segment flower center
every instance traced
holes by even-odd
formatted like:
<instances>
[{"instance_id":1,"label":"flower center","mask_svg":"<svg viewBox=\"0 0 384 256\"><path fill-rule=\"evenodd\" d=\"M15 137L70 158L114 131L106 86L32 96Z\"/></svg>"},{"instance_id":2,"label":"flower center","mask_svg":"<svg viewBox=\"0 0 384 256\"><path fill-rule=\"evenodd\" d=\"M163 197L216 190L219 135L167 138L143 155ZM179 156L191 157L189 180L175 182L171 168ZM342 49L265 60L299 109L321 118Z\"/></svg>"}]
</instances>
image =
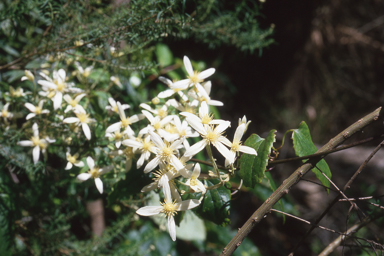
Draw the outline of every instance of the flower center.
<instances>
[{"instance_id":1,"label":"flower center","mask_svg":"<svg viewBox=\"0 0 384 256\"><path fill-rule=\"evenodd\" d=\"M38 106L36 106L35 109L35 114L37 115L41 114L42 108L41 108Z\"/></svg>"},{"instance_id":2,"label":"flower center","mask_svg":"<svg viewBox=\"0 0 384 256\"><path fill-rule=\"evenodd\" d=\"M132 123L129 121L129 117L121 120L122 124L122 126L126 128L127 127Z\"/></svg>"},{"instance_id":3,"label":"flower center","mask_svg":"<svg viewBox=\"0 0 384 256\"><path fill-rule=\"evenodd\" d=\"M209 143L216 142L221 135L221 134L215 131L213 127L214 126L209 126L206 130L207 132L205 136L203 136Z\"/></svg>"},{"instance_id":4,"label":"flower center","mask_svg":"<svg viewBox=\"0 0 384 256\"><path fill-rule=\"evenodd\" d=\"M89 171L89 172L93 178L98 178L100 176L99 169L99 168L95 166L92 170Z\"/></svg>"},{"instance_id":5,"label":"flower center","mask_svg":"<svg viewBox=\"0 0 384 256\"><path fill-rule=\"evenodd\" d=\"M167 111L162 109L158 109L158 116L159 114L160 118L163 118L167 116L168 115Z\"/></svg>"},{"instance_id":6,"label":"flower center","mask_svg":"<svg viewBox=\"0 0 384 256\"><path fill-rule=\"evenodd\" d=\"M65 88L65 83L61 81L55 81L56 86L57 84L57 88L56 90L60 92L64 92Z\"/></svg>"},{"instance_id":7,"label":"flower center","mask_svg":"<svg viewBox=\"0 0 384 256\"><path fill-rule=\"evenodd\" d=\"M160 121L158 121L154 123L153 126L156 130L160 129L161 128L161 124Z\"/></svg>"},{"instance_id":8,"label":"flower center","mask_svg":"<svg viewBox=\"0 0 384 256\"><path fill-rule=\"evenodd\" d=\"M69 155L67 159L70 163L74 164L76 161L78 159L74 156Z\"/></svg>"},{"instance_id":9,"label":"flower center","mask_svg":"<svg viewBox=\"0 0 384 256\"><path fill-rule=\"evenodd\" d=\"M231 150L236 152L240 150L239 149L241 145L241 141L235 141L232 143Z\"/></svg>"},{"instance_id":10,"label":"flower center","mask_svg":"<svg viewBox=\"0 0 384 256\"><path fill-rule=\"evenodd\" d=\"M38 136L35 137L34 135L31 139L31 140L33 144L33 146L39 146L40 142L40 140Z\"/></svg>"},{"instance_id":11,"label":"flower center","mask_svg":"<svg viewBox=\"0 0 384 256\"><path fill-rule=\"evenodd\" d=\"M89 123L90 119L89 121L89 114L83 113L76 113L76 115L82 124L83 123Z\"/></svg>"},{"instance_id":12,"label":"flower center","mask_svg":"<svg viewBox=\"0 0 384 256\"><path fill-rule=\"evenodd\" d=\"M164 203L159 203L161 204L163 208L161 212L165 213L167 217L168 216L171 216L169 215L175 216L173 215L177 214L177 204L175 199L172 203L172 201L164 201Z\"/></svg>"},{"instance_id":13,"label":"flower center","mask_svg":"<svg viewBox=\"0 0 384 256\"><path fill-rule=\"evenodd\" d=\"M150 141L146 142L144 142L142 148L143 151L146 152L150 151L153 146L153 143Z\"/></svg>"},{"instance_id":14,"label":"flower center","mask_svg":"<svg viewBox=\"0 0 384 256\"><path fill-rule=\"evenodd\" d=\"M213 117L213 114L208 114L204 115L201 119L203 124L208 124L212 121Z\"/></svg>"},{"instance_id":15,"label":"flower center","mask_svg":"<svg viewBox=\"0 0 384 256\"><path fill-rule=\"evenodd\" d=\"M120 138L124 135L118 131L116 131L115 134L115 140L117 140L122 139Z\"/></svg>"},{"instance_id":16,"label":"flower center","mask_svg":"<svg viewBox=\"0 0 384 256\"><path fill-rule=\"evenodd\" d=\"M134 155L133 151L131 147L128 147L123 150L125 151L123 151L127 159L128 158L132 158Z\"/></svg>"},{"instance_id":17,"label":"flower center","mask_svg":"<svg viewBox=\"0 0 384 256\"><path fill-rule=\"evenodd\" d=\"M171 156L172 154L173 156L173 151L174 151L167 143L166 145L161 151L160 156L164 161L168 161Z\"/></svg>"},{"instance_id":18,"label":"flower center","mask_svg":"<svg viewBox=\"0 0 384 256\"><path fill-rule=\"evenodd\" d=\"M198 183L196 177L192 177L190 180L190 185L192 186L196 186Z\"/></svg>"},{"instance_id":19,"label":"flower center","mask_svg":"<svg viewBox=\"0 0 384 256\"><path fill-rule=\"evenodd\" d=\"M2 115L1 116L5 118L6 117L8 117L9 112L7 110L3 109L2 111Z\"/></svg>"},{"instance_id":20,"label":"flower center","mask_svg":"<svg viewBox=\"0 0 384 256\"><path fill-rule=\"evenodd\" d=\"M199 73L200 72L194 71L194 74L192 76L188 76L188 77L192 84L194 84L199 83L203 81L203 79L201 79L198 77Z\"/></svg>"},{"instance_id":21,"label":"flower center","mask_svg":"<svg viewBox=\"0 0 384 256\"><path fill-rule=\"evenodd\" d=\"M113 111L117 113L118 113L118 106L116 104L113 108Z\"/></svg>"},{"instance_id":22,"label":"flower center","mask_svg":"<svg viewBox=\"0 0 384 256\"><path fill-rule=\"evenodd\" d=\"M74 107L79 103L73 99L72 99L70 103L71 106Z\"/></svg>"}]
</instances>

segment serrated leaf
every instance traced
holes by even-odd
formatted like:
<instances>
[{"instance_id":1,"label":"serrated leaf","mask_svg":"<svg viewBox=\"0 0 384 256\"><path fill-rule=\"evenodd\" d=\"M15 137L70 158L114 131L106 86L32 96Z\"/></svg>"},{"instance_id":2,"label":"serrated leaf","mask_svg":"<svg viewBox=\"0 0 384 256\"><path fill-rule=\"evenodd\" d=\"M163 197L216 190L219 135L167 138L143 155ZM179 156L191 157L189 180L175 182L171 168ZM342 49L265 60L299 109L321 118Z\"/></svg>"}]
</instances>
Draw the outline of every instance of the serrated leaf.
<instances>
[{"instance_id":1,"label":"serrated leaf","mask_svg":"<svg viewBox=\"0 0 384 256\"><path fill-rule=\"evenodd\" d=\"M306 123L303 120L300 124L298 129L294 129L292 135L293 142L294 148L296 155L300 157L310 155L316 153L318 150L314 144L311 137L309 129ZM318 169L320 169L327 177L331 178L332 176L330 169L327 163L322 158L316 165L317 168L313 168L312 171L324 186L329 187L330 183L321 173ZM304 163L307 160L303 160Z\"/></svg>"},{"instance_id":2,"label":"serrated leaf","mask_svg":"<svg viewBox=\"0 0 384 256\"><path fill-rule=\"evenodd\" d=\"M247 154L243 154L240 159L240 169L239 174L240 176L243 180L245 186L249 187L253 187L256 183L256 181L253 182L254 179L253 168L252 169L254 162L256 156L254 155ZM258 134L253 134L245 141L244 145L253 148L254 148L257 152L259 148L264 139L257 135Z\"/></svg>"},{"instance_id":3,"label":"serrated leaf","mask_svg":"<svg viewBox=\"0 0 384 256\"><path fill-rule=\"evenodd\" d=\"M217 189L209 190L208 189L199 207L194 208L193 211L200 217L206 220L209 220L219 225L224 226L228 225L230 223L229 214L230 207L231 191L223 186L222 186ZM220 182L217 180L204 180L205 185L208 187L215 185ZM190 194L190 198L199 199L201 195L201 193Z\"/></svg>"},{"instance_id":4,"label":"serrated leaf","mask_svg":"<svg viewBox=\"0 0 384 256\"><path fill-rule=\"evenodd\" d=\"M172 53L167 45L159 43L157 44L156 45L156 56L158 61L162 67L165 67L171 65L173 62L173 57Z\"/></svg>"}]
</instances>

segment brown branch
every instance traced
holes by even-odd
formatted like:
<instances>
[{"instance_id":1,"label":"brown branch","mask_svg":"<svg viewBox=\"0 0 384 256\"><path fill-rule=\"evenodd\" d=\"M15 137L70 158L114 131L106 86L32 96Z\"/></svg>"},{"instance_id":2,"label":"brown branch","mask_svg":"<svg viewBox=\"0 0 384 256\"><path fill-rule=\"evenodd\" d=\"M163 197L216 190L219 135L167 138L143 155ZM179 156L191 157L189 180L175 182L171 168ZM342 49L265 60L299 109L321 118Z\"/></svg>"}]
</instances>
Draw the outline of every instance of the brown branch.
<instances>
[{"instance_id":1,"label":"brown branch","mask_svg":"<svg viewBox=\"0 0 384 256\"><path fill-rule=\"evenodd\" d=\"M272 208L274 204L278 202L281 198L289 192L290 188L300 180L302 176L314 167L318 161L322 160L322 157L317 157L309 160L288 177L262 205L257 209L223 250L221 255L232 255L232 254L254 227L257 224L261 221ZM381 107L371 113L356 122L332 139L317 152L318 153L328 151L335 148L349 138L354 134L379 118Z\"/></svg>"}]
</instances>

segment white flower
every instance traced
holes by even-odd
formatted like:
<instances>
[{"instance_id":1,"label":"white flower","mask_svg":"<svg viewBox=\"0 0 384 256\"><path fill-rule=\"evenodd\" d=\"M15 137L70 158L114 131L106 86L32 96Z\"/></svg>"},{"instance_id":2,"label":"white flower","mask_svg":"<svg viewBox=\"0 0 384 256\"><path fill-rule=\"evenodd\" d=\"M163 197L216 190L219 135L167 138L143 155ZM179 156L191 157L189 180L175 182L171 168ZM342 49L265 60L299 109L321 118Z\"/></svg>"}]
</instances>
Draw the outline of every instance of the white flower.
<instances>
[{"instance_id":1,"label":"white flower","mask_svg":"<svg viewBox=\"0 0 384 256\"><path fill-rule=\"evenodd\" d=\"M133 148L131 147L127 147L123 150L120 149L110 152L111 157L112 156L117 156L124 155L126 157L125 164L125 171L127 172L131 169L132 163L132 162L134 155Z\"/></svg>"},{"instance_id":2,"label":"white flower","mask_svg":"<svg viewBox=\"0 0 384 256\"><path fill-rule=\"evenodd\" d=\"M217 106L221 106L225 105L221 102L216 100L212 100L209 95L211 91L211 89L212 83L209 81L203 84L204 85L196 84L195 87L197 88L197 92L196 94L194 90L191 90L188 94L188 95L197 100L201 102L205 101L208 105Z\"/></svg>"},{"instance_id":3,"label":"white flower","mask_svg":"<svg viewBox=\"0 0 384 256\"><path fill-rule=\"evenodd\" d=\"M94 67L92 64L92 66L88 66L84 71L83 67L81 67L80 63L76 61L75 64L78 70L83 77L87 77L89 76L91 72Z\"/></svg>"},{"instance_id":4,"label":"white flower","mask_svg":"<svg viewBox=\"0 0 384 256\"><path fill-rule=\"evenodd\" d=\"M87 161L88 167L91 169L87 172L89 173L82 173L77 176L77 179L81 181L85 181L92 177L95 181L95 184L97 188L101 195L103 192L103 184L100 178L99 179L100 175L104 174L112 170L114 168L111 166L100 168L96 166L95 165L94 160L89 156L87 157Z\"/></svg>"},{"instance_id":5,"label":"white flower","mask_svg":"<svg viewBox=\"0 0 384 256\"><path fill-rule=\"evenodd\" d=\"M182 112L179 114L185 116L189 119L191 119L202 124L210 125L217 124L225 123L228 122L220 119L213 119L213 114L210 114L209 112L209 108L207 102L203 101L199 109L199 117L192 113L188 112Z\"/></svg>"},{"instance_id":6,"label":"white flower","mask_svg":"<svg viewBox=\"0 0 384 256\"><path fill-rule=\"evenodd\" d=\"M149 131L150 136L152 141L155 145L154 151L157 156L148 163L144 169L144 173L147 173L151 171L158 166L161 161L166 164L170 164L175 167L177 171L184 168L184 166L179 159L175 156L175 152L177 152L178 147L182 144L182 140L178 140L174 141L170 146L168 142L164 142L159 135L151 131Z\"/></svg>"},{"instance_id":7,"label":"white flower","mask_svg":"<svg viewBox=\"0 0 384 256\"><path fill-rule=\"evenodd\" d=\"M32 152L34 164L38 162L40 154L40 149L44 154L49 143L52 143L56 141L54 139L52 140L47 137L45 138L47 139L40 139L39 137L39 133L38 126L35 122L32 127L33 133L33 137L32 135L31 140L26 140L18 142L17 144L21 146L32 147L34 147Z\"/></svg>"},{"instance_id":8,"label":"white flower","mask_svg":"<svg viewBox=\"0 0 384 256\"><path fill-rule=\"evenodd\" d=\"M127 134L134 135L134 132L130 126L131 124L135 123L144 118L144 116L140 114L138 115L134 115L130 117L127 118L125 114L124 110L120 102L117 102L117 105L119 114L121 121L113 124L109 126L106 130L106 133L111 133L120 129L123 128L126 130L127 130Z\"/></svg>"},{"instance_id":9,"label":"white flower","mask_svg":"<svg viewBox=\"0 0 384 256\"><path fill-rule=\"evenodd\" d=\"M120 88L123 88L123 85L121 83L119 78L114 76L112 76L110 77L110 81L111 81L115 84Z\"/></svg>"},{"instance_id":10,"label":"white flower","mask_svg":"<svg viewBox=\"0 0 384 256\"><path fill-rule=\"evenodd\" d=\"M170 97L176 93L178 93L182 99L187 100L186 95L181 91L183 90L179 88L175 88L174 84L171 80L161 76L160 75L159 80L162 82L167 85L168 85L169 89L166 90L159 93L157 97L160 98L166 98Z\"/></svg>"},{"instance_id":11,"label":"white flower","mask_svg":"<svg viewBox=\"0 0 384 256\"><path fill-rule=\"evenodd\" d=\"M9 104L9 102L4 105L2 111L1 109L1 114L0 116L4 118L5 120L6 118L9 119L13 117L13 114L8 110L10 102Z\"/></svg>"},{"instance_id":12,"label":"white flower","mask_svg":"<svg viewBox=\"0 0 384 256\"><path fill-rule=\"evenodd\" d=\"M90 140L91 138L91 133L88 123L95 122L95 120L91 118L89 118L89 113L88 115L85 111L81 111L77 110L75 113L77 117L69 117L64 119L63 122L66 123L74 123L78 126L80 126L81 124L84 133L87 139Z\"/></svg>"},{"instance_id":13,"label":"white flower","mask_svg":"<svg viewBox=\"0 0 384 256\"><path fill-rule=\"evenodd\" d=\"M233 142L231 142L226 138L222 141L223 143L229 147L230 147L230 152L232 156L232 159L235 159L237 151L238 152L242 152L248 154L257 155L257 154L256 150L250 147L242 145L241 142L242 137L246 129L246 125L245 123L241 123L236 129L234 137ZM229 159L226 159L226 165L230 164L228 163Z\"/></svg>"},{"instance_id":14,"label":"white flower","mask_svg":"<svg viewBox=\"0 0 384 256\"><path fill-rule=\"evenodd\" d=\"M176 239L176 228L175 224L174 215L177 214L177 211L183 211L194 208L200 205L200 201L195 199L191 199L182 201L178 198L172 201L171 193L171 189L167 186L163 186L164 198L164 202L159 206L146 206L141 208L136 211L136 213L142 216L151 216L162 213L166 215L168 222L168 230L171 237L174 242Z\"/></svg>"},{"instance_id":15,"label":"white flower","mask_svg":"<svg viewBox=\"0 0 384 256\"><path fill-rule=\"evenodd\" d=\"M153 109L147 104L143 103L141 103L140 106L141 107L154 114L158 116L162 119L168 116L168 107L167 105L163 105L161 108Z\"/></svg>"},{"instance_id":16,"label":"white flower","mask_svg":"<svg viewBox=\"0 0 384 256\"><path fill-rule=\"evenodd\" d=\"M203 183L197 179L200 175L201 170L200 167L199 163L196 163L196 164L190 178L184 183L189 186L196 192L201 192L204 194L206 193L206 189Z\"/></svg>"},{"instance_id":17,"label":"white flower","mask_svg":"<svg viewBox=\"0 0 384 256\"><path fill-rule=\"evenodd\" d=\"M22 90L24 89L19 87L15 90L11 85L9 88L9 92L10 93L6 92L6 95L8 95L13 98L23 97L27 95L27 94L31 94L31 92L25 92Z\"/></svg>"},{"instance_id":18,"label":"white flower","mask_svg":"<svg viewBox=\"0 0 384 256\"><path fill-rule=\"evenodd\" d=\"M245 115L244 115L242 119L239 118L239 125L238 123L239 127L241 124L245 124L246 126L245 131L244 131L245 133L248 127L251 122L252 121L247 121L247 119Z\"/></svg>"},{"instance_id":19,"label":"white flower","mask_svg":"<svg viewBox=\"0 0 384 256\"><path fill-rule=\"evenodd\" d=\"M66 108L64 112L66 113L71 110L76 110L85 112L84 108L79 104L79 102L86 94L84 93L82 94L80 94L73 99L72 98L70 95L66 94L65 93L64 97L63 97L65 101L69 104Z\"/></svg>"},{"instance_id":20,"label":"white flower","mask_svg":"<svg viewBox=\"0 0 384 256\"><path fill-rule=\"evenodd\" d=\"M42 87L42 89L47 92L46 93L42 93L40 94L51 98L54 104L54 108L55 110L61 108L62 99L63 97L63 93L68 92L79 92L83 91L77 88L73 88L72 85L65 82L66 77L66 73L64 69L60 69L59 71L54 71L53 74L53 79L50 78L43 73L39 74L44 77L46 80L39 80L38 82Z\"/></svg>"},{"instance_id":21,"label":"white flower","mask_svg":"<svg viewBox=\"0 0 384 256\"><path fill-rule=\"evenodd\" d=\"M25 70L25 76L22 77L21 80L22 81L28 80L33 82L34 80L34 75L29 70Z\"/></svg>"},{"instance_id":22,"label":"white flower","mask_svg":"<svg viewBox=\"0 0 384 256\"><path fill-rule=\"evenodd\" d=\"M200 83L204 81L204 79L210 76L215 73L215 69L214 68L210 68L201 72L194 71L191 63L188 57L184 56L183 62L184 61L185 68L188 74L188 79L181 80L174 83L174 88L178 88L183 90L188 88L191 85L195 85Z\"/></svg>"},{"instance_id":23,"label":"white flower","mask_svg":"<svg viewBox=\"0 0 384 256\"><path fill-rule=\"evenodd\" d=\"M106 133L105 136L106 137L113 139L115 142L115 144L116 148L120 148L122 140L124 139L125 135L127 135L129 136L126 131L121 132L117 130L113 133Z\"/></svg>"},{"instance_id":24,"label":"white flower","mask_svg":"<svg viewBox=\"0 0 384 256\"><path fill-rule=\"evenodd\" d=\"M184 154L185 157L191 157L195 155L202 150L208 145L212 144L225 158L230 160L232 164L234 161L233 157L229 150L224 146L223 142L225 138L222 134L230 125L230 121L225 121L225 122L218 125L219 126L214 127L214 125L204 125L198 121L194 119L187 117L187 121L202 137L204 139L196 143L188 149L186 151Z\"/></svg>"},{"instance_id":25,"label":"white flower","mask_svg":"<svg viewBox=\"0 0 384 256\"><path fill-rule=\"evenodd\" d=\"M134 151L139 150L141 153L141 155L137 162L137 168L139 168L143 165L144 161L148 160L152 151L153 154L155 151L155 147L151 140L150 141L150 136L148 136L144 138L146 139L141 140L137 140L131 139L123 140L122 143L123 145L131 147L135 149Z\"/></svg>"},{"instance_id":26,"label":"white flower","mask_svg":"<svg viewBox=\"0 0 384 256\"><path fill-rule=\"evenodd\" d=\"M35 106L30 103L25 103L24 106L29 109L32 113L28 114L26 118L26 120L28 120L36 116L37 115L50 113L50 111L46 109L43 109L43 105L45 101L46 100L41 100L38 105L39 106Z\"/></svg>"},{"instance_id":27,"label":"white flower","mask_svg":"<svg viewBox=\"0 0 384 256\"><path fill-rule=\"evenodd\" d=\"M162 128L172 120L174 116L167 116L162 119L158 116L154 117L151 113L145 110L142 110L143 115L148 119L150 123L147 127L142 129L139 134L148 133L149 130L159 130Z\"/></svg>"},{"instance_id":28,"label":"white flower","mask_svg":"<svg viewBox=\"0 0 384 256\"><path fill-rule=\"evenodd\" d=\"M73 166L74 165L78 167L83 167L84 165L85 164L81 161L80 161L76 159L80 156L79 155L77 152L75 155L71 155L68 151L66 154L66 158L68 162L66 166L65 170L68 170L72 168Z\"/></svg>"},{"instance_id":29,"label":"white flower","mask_svg":"<svg viewBox=\"0 0 384 256\"><path fill-rule=\"evenodd\" d=\"M110 106L106 106L105 109L108 110L112 111L116 113L119 113L118 107L116 102L113 98L109 97L111 98L108 98L108 100L110 104ZM123 110L128 109L131 107L127 104L122 104L124 105L121 105Z\"/></svg>"}]
</instances>

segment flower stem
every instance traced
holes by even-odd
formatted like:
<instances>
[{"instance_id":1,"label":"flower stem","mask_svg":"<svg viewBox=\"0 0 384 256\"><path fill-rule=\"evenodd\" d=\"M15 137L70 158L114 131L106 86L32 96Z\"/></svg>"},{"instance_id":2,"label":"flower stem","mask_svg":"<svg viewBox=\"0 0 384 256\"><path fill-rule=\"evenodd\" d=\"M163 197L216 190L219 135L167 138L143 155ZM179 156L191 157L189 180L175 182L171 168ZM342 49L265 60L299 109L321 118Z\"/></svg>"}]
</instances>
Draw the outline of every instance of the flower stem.
<instances>
[{"instance_id":1,"label":"flower stem","mask_svg":"<svg viewBox=\"0 0 384 256\"><path fill-rule=\"evenodd\" d=\"M222 182L219 170L216 164L216 160L213 158L212 151L210 145L211 144L207 144L206 148L208 155L212 162L212 165L217 175L220 180L220 182Z\"/></svg>"}]
</instances>

